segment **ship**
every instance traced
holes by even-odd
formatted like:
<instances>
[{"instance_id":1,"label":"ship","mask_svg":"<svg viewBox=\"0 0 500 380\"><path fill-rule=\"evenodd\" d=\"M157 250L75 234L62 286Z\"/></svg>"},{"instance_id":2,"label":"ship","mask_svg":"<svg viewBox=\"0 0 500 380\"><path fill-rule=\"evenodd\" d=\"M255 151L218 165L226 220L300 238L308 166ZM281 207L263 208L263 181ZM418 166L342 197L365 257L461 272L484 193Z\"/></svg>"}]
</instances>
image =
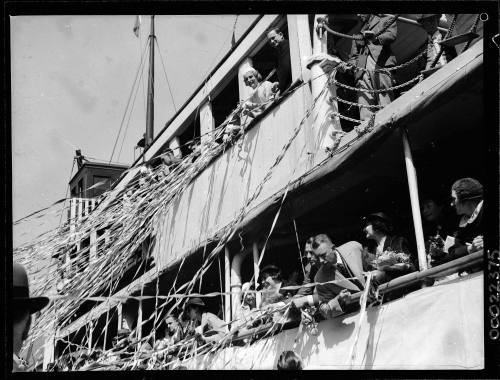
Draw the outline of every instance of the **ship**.
<instances>
[{"instance_id":1,"label":"ship","mask_svg":"<svg viewBox=\"0 0 500 380\"><path fill-rule=\"evenodd\" d=\"M58 247L52 257L57 285L52 306L35 323L34 330L44 342L43 361L36 364L46 370L59 359L112 350L112 339L126 326L137 341L126 364L114 365L98 361L81 370L136 369L139 362L151 369L181 367L189 369L274 369L282 351L293 350L300 356L306 369L481 369L485 367L483 297L484 282L482 266L486 252L481 251L430 268L423 238L419 199L424 188L443 187L448 191L455 179L468 176L486 180L484 169L485 117L484 107L483 26L487 14L448 14L439 21L443 45L456 50L456 57L427 71L418 65L427 37L415 14L386 15L397 25L398 37L391 47L399 63L393 68L395 100L375 111L369 120L360 121L354 85L336 70L348 58L353 40L361 25L356 14L260 15L158 134L147 127L143 152L129 168L120 167L107 191L87 196L78 185L82 172L93 169L91 163L84 164L72 181L77 187L68 203L68 222L49 243ZM337 243L362 240L362 219L367 213L390 209L418 254L419 269L379 286L375 305L368 304L365 290L353 295L351 302L361 304L357 310L326 320L265 325L246 335L235 335L208 347L191 343L177 346L170 366L154 367L152 356L141 360L139 344L148 340L153 343L166 315L180 310L188 297L203 297L208 309L231 326L238 311L243 282L258 283L260 269L266 264L278 264L286 277L301 269L302 250L308 237L325 232ZM242 77L250 65L271 81L277 81L274 51L265 38L270 29L280 30L288 41L291 70L287 87L254 118L241 117L242 104L253 94ZM233 124L242 126L227 138L227 126Z\"/></svg>"}]
</instances>

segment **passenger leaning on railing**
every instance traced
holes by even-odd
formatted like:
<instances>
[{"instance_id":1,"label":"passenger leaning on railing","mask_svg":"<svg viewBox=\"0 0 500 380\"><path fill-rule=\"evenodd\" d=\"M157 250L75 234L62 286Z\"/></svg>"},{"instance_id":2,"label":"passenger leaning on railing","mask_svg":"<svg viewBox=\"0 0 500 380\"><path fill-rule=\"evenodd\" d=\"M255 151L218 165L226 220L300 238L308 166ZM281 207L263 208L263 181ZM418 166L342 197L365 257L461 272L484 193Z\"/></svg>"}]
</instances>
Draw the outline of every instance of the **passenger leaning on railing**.
<instances>
[{"instance_id":1,"label":"passenger leaning on railing","mask_svg":"<svg viewBox=\"0 0 500 380\"><path fill-rule=\"evenodd\" d=\"M417 21L418 21L427 34L427 38L423 46L418 50L426 49L426 54L419 62L420 70L426 70L431 69L433 64L437 67L444 65L456 56L456 51L454 47L443 46L439 43L444 39L438 28L441 15L439 14L421 14ZM442 48L444 52L440 55L438 60L434 62Z\"/></svg>"},{"instance_id":2,"label":"passenger leaning on railing","mask_svg":"<svg viewBox=\"0 0 500 380\"><path fill-rule=\"evenodd\" d=\"M244 83L253 90L252 95L242 103L242 111L239 123L232 122L228 123L225 129L224 141L230 138L236 133L246 126L251 120L263 112L270 104L275 97L278 90L277 83L272 83L268 81L262 81L262 76L257 70L250 66L248 66L243 74Z\"/></svg>"},{"instance_id":3,"label":"passenger leaning on railing","mask_svg":"<svg viewBox=\"0 0 500 380\"><path fill-rule=\"evenodd\" d=\"M244 102L243 107L243 114L254 118L264 110L274 98L278 89L277 87L277 83L272 83L268 81L262 81L262 76L257 70L249 66L244 73L243 77L245 85L252 88L254 92L252 94L249 99Z\"/></svg>"},{"instance_id":4,"label":"passenger leaning on railing","mask_svg":"<svg viewBox=\"0 0 500 380\"><path fill-rule=\"evenodd\" d=\"M320 266L320 264L317 256L313 253L312 244L314 240L314 237L309 237L305 244L304 251L304 257L302 258L304 266L304 279L302 285L310 284L314 282L314 278ZM312 295L314 290L313 285L308 287L303 287L298 290L297 296L303 296Z\"/></svg>"},{"instance_id":5,"label":"passenger leaning on railing","mask_svg":"<svg viewBox=\"0 0 500 380\"><path fill-rule=\"evenodd\" d=\"M463 178L456 181L452 186L451 190L452 204L455 208L457 215L461 217L455 237L447 237L448 242L443 249L437 247L431 247L430 253L436 264L440 264L479 251L483 249L483 235L484 231L483 218L483 187L480 182L472 178Z\"/></svg>"},{"instance_id":6,"label":"passenger leaning on railing","mask_svg":"<svg viewBox=\"0 0 500 380\"><path fill-rule=\"evenodd\" d=\"M205 342L218 342L225 337L227 330L225 326L225 322L212 313L205 311L205 303L198 297L189 299L186 303L184 311L190 320L199 325L195 329L195 336Z\"/></svg>"},{"instance_id":7,"label":"passenger leaning on railing","mask_svg":"<svg viewBox=\"0 0 500 380\"><path fill-rule=\"evenodd\" d=\"M364 267L369 270L373 270L372 283L376 286L413 271L418 267L418 263L410 251L409 244L406 238L394 234L394 228L391 220L384 212L378 212L369 215L364 218L365 226L363 230L367 239L373 241L376 245L370 249L365 247L364 254Z\"/></svg>"},{"instance_id":8,"label":"passenger leaning on railing","mask_svg":"<svg viewBox=\"0 0 500 380\"><path fill-rule=\"evenodd\" d=\"M300 308L314 304L319 305L319 309L324 318L332 318L346 311L351 311L351 307L357 307L348 305L351 293L355 293L363 289L364 285L364 279L362 275L362 246L358 242L352 241L336 247L328 236L323 233L314 237L313 241L311 242L312 252L318 259L321 264L314 277L314 283L321 283L316 285L313 295L298 297L293 299L293 302L296 307Z\"/></svg>"},{"instance_id":9,"label":"passenger leaning on railing","mask_svg":"<svg viewBox=\"0 0 500 380\"><path fill-rule=\"evenodd\" d=\"M392 75L389 71L383 72L377 70L391 67L396 65L396 59L391 49L391 44L397 39L397 29L396 22L391 22L393 18L374 14L358 14L363 24L361 28L360 34L355 35L358 39L353 40L351 52L348 63L363 70L353 70L356 83L356 87L360 89L357 94L357 101L360 105L360 119L365 120L369 119L372 113L369 108L364 106L377 105L384 106L390 103L394 97L392 90L375 93L364 91L388 89L394 86L394 81Z\"/></svg>"},{"instance_id":10,"label":"passenger leaning on railing","mask_svg":"<svg viewBox=\"0 0 500 380\"><path fill-rule=\"evenodd\" d=\"M276 28L272 28L267 33L267 38L270 45L275 51L275 62L278 80L279 82L279 93L283 94L288 87L290 86L292 77L291 74L291 65L289 41L285 38L282 32Z\"/></svg>"}]
</instances>

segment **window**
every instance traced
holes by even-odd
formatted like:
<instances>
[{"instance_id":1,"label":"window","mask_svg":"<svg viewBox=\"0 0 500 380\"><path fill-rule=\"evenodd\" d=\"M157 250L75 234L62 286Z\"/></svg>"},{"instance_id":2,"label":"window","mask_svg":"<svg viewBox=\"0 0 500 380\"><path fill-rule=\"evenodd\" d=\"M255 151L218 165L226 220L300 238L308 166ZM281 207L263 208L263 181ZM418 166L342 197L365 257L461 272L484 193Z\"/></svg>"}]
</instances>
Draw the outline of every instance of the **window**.
<instances>
[{"instance_id":1,"label":"window","mask_svg":"<svg viewBox=\"0 0 500 380\"><path fill-rule=\"evenodd\" d=\"M182 133L178 135L180 147L181 152L183 157L190 154L192 151L191 144L192 140L197 139L197 143L199 141L200 131L199 108L193 118L184 129Z\"/></svg>"}]
</instances>

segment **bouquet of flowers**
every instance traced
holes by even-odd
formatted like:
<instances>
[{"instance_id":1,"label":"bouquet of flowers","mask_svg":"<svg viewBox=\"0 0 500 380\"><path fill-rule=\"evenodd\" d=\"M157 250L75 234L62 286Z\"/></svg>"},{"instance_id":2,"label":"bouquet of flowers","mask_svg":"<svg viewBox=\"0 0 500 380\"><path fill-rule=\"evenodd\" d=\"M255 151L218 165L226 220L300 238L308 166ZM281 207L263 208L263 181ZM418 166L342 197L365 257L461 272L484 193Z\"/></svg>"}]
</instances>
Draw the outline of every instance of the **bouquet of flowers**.
<instances>
[{"instance_id":1,"label":"bouquet of flowers","mask_svg":"<svg viewBox=\"0 0 500 380\"><path fill-rule=\"evenodd\" d=\"M379 269L386 266L391 266L395 264L401 263L408 264L410 263L410 257L408 254L401 252L388 251L384 251L383 253L379 255L374 259L372 263L373 267Z\"/></svg>"}]
</instances>

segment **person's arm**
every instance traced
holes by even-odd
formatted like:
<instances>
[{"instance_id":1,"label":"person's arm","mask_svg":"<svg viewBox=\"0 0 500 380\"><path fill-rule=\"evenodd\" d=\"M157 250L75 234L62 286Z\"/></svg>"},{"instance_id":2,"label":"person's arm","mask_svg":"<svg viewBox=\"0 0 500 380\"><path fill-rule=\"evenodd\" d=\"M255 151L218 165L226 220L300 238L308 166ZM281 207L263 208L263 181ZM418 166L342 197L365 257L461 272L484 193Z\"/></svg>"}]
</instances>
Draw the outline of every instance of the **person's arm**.
<instances>
[{"instance_id":1,"label":"person's arm","mask_svg":"<svg viewBox=\"0 0 500 380\"><path fill-rule=\"evenodd\" d=\"M355 39L352 43L350 55L347 63L351 65L356 66L358 57L359 56L358 43L357 44ZM353 36L361 36L360 34L356 34Z\"/></svg>"},{"instance_id":2,"label":"person's arm","mask_svg":"<svg viewBox=\"0 0 500 380\"><path fill-rule=\"evenodd\" d=\"M207 342L216 342L221 340L224 336L226 331L225 326L225 322L220 319L216 316L212 314L204 314L205 318L205 324L210 329L208 330L216 333L209 336L202 335L203 339Z\"/></svg>"},{"instance_id":3,"label":"person's arm","mask_svg":"<svg viewBox=\"0 0 500 380\"><path fill-rule=\"evenodd\" d=\"M320 305L320 311L325 317L329 318L333 318L343 313L347 302L350 298L350 293L347 289L343 289L336 297L332 299L327 302Z\"/></svg>"}]
</instances>

